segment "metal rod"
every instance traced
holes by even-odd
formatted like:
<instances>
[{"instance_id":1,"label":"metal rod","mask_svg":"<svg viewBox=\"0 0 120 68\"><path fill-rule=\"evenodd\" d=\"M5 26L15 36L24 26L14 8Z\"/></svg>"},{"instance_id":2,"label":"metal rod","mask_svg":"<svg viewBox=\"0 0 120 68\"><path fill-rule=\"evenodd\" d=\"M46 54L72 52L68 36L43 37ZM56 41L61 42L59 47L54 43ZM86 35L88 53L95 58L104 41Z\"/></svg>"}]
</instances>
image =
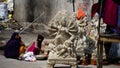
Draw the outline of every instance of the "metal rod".
<instances>
[{"instance_id":1,"label":"metal rod","mask_svg":"<svg viewBox=\"0 0 120 68\"><path fill-rule=\"evenodd\" d=\"M44 11L43 13L41 13L38 17L34 19L32 23L31 23L25 28L21 31L20 30L20 34L27 29L37 20L42 16L44 15Z\"/></svg>"}]
</instances>

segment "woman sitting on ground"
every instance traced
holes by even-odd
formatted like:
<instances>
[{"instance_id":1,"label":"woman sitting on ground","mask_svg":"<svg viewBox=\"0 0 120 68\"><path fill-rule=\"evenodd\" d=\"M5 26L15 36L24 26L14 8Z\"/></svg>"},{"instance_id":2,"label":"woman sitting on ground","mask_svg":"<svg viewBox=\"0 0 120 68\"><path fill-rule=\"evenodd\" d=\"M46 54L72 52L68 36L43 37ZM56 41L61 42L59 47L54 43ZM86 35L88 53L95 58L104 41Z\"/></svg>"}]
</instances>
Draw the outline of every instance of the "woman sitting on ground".
<instances>
[{"instance_id":1,"label":"woman sitting on ground","mask_svg":"<svg viewBox=\"0 0 120 68\"><path fill-rule=\"evenodd\" d=\"M43 36L39 34L36 41L33 41L30 45L26 51L29 52L33 52L34 54L35 55L41 54L39 53L43 50L41 50L42 42L44 39L44 37Z\"/></svg>"},{"instance_id":2,"label":"woman sitting on ground","mask_svg":"<svg viewBox=\"0 0 120 68\"><path fill-rule=\"evenodd\" d=\"M25 51L23 51L25 46L22 41L20 35L19 37L19 33L15 32L14 32L11 37L10 39L6 44L4 48L4 55L6 58L10 58L19 59L21 53L23 52Z\"/></svg>"}]
</instances>

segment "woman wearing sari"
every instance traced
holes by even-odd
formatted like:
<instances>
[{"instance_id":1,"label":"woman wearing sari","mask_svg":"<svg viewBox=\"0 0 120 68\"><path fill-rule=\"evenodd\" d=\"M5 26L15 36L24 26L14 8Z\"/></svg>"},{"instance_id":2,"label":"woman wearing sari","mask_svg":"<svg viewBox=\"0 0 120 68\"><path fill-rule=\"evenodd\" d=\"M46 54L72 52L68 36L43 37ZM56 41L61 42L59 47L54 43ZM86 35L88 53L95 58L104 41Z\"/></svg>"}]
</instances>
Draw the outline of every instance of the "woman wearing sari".
<instances>
[{"instance_id":1,"label":"woman wearing sari","mask_svg":"<svg viewBox=\"0 0 120 68\"><path fill-rule=\"evenodd\" d=\"M6 44L4 48L4 56L7 58L11 58L18 59L19 58L22 51L20 51L22 45L24 48L24 43L23 45L20 35L19 37L19 33L15 32L14 32L11 37ZM23 47L22 49L24 49Z\"/></svg>"},{"instance_id":2,"label":"woman wearing sari","mask_svg":"<svg viewBox=\"0 0 120 68\"><path fill-rule=\"evenodd\" d=\"M29 52L33 52L35 54L33 55L37 55L43 50L41 50L43 39L44 41L44 37L43 36L39 34L37 37L37 40L32 42L29 47L28 47L26 51Z\"/></svg>"}]
</instances>

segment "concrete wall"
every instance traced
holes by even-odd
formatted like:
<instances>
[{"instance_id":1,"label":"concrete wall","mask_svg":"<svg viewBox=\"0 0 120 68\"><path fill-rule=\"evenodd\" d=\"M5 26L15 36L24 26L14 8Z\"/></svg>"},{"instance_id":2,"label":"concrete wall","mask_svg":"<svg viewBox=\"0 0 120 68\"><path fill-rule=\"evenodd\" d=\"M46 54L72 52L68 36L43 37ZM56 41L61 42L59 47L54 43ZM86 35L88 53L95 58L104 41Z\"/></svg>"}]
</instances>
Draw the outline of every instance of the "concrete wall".
<instances>
[{"instance_id":1,"label":"concrete wall","mask_svg":"<svg viewBox=\"0 0 120 68\"><path fill-rule=\"evenodd\" d=\"M35 19L40 16L40 14L44 12L44 16L41 17L42 19L43 17L45 21L47 19L48 20L51 15L52 7L51 9L52 5L52 1L51 3L50 0L14 0L14 5L15 3L14 8L14 17L17 21L24 22L31 22ZM36 20L40 22L42 20Z\"/></svg>"},{"instance_id":2,"label":"concrete wall","mask_svg":"<svg viewBox=\"0 0 120 68\"><path fill-rule=\"evenodd\" d=\"M14 0L15 5L14 10L14 17L17 21L24 22L31 22L37 18L39 18L35 21L43 23L48 23L48 22L57 12L57 11L65 9L68 10L68 13L72 13L73 11L73 4L69 1L71 0ZM75 0L75 11L77 11L79 3L83 3L83 1L87 1L86 2L90 0ZM44 15L41 16L43 17L38 17L43 13L44 11Z\"/></svg>"}]
</instances>

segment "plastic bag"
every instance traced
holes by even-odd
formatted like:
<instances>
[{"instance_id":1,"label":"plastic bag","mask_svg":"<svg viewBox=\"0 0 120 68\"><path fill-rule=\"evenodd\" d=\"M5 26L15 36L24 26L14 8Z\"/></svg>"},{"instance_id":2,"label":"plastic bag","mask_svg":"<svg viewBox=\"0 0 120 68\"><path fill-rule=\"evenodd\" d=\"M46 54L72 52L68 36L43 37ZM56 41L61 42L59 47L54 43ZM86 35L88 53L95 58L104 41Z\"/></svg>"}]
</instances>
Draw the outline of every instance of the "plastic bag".
<instances>
[{"instance_id":1,"label":"plastic bag","mask_svg":"<svg viewBox=\"0 0 120 68\"><path fill-rule=\"evenodd\" d=\"M35 62L36 61L36 57L35 57L33 52L28 52L24 54L23 57L25 61Z\"/></svg>"}]
</instances>

